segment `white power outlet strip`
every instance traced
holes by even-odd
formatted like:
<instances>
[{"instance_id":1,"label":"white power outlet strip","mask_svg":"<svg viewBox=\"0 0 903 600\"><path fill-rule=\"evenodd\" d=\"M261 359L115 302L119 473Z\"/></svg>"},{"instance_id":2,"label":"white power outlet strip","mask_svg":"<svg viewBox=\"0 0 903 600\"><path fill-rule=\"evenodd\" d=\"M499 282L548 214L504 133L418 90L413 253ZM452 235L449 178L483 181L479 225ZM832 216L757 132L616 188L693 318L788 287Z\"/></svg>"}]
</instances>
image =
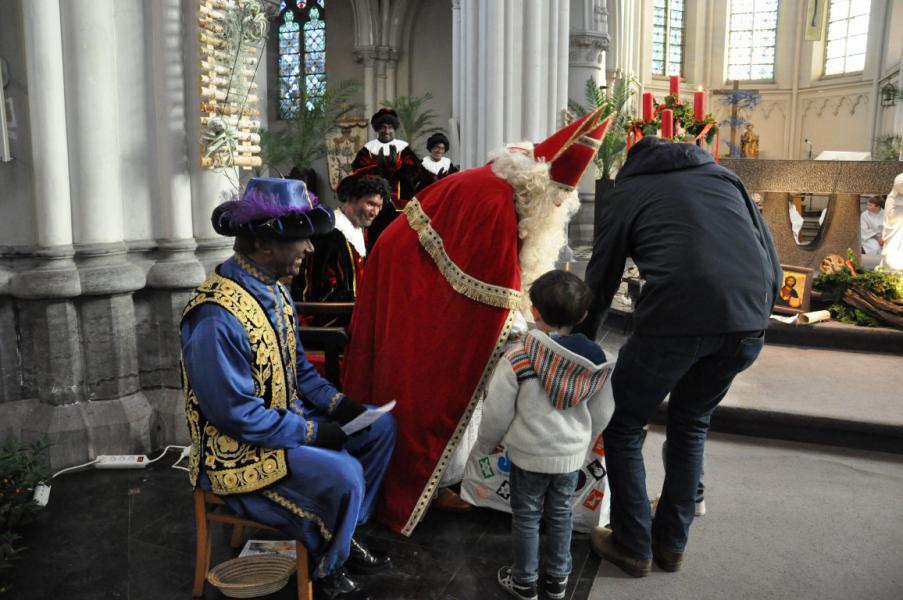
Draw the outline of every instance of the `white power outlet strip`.
<instances>
[{"instance_id":1,"label":"white power outlet strip","mask_svg":"<svg viewBox=\"0 0 903 600\"><path fill-rule=\"evenodd\" d=\"M100 455L96 457L95 467L98 469L141 469L145 468L149 461L146 455Z\"/></svg>"}]
</instances>

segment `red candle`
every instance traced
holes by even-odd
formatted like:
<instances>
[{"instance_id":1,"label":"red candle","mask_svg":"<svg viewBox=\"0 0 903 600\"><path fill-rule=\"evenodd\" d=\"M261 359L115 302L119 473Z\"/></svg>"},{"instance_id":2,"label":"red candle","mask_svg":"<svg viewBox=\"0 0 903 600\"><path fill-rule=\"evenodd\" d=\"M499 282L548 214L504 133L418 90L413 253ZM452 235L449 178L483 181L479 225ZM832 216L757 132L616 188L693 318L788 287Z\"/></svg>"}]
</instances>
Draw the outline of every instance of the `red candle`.
<instances>
[{"instance_id":1,"label":"red candle","mask_svg":"<svg viewBox=\"0 0 903 600\"><path fill-rule=\"evenodd\" d=\"M673 111L670 109L666 109L661 112L661 138L671 139L673 136Z\"/></svg>"},{"instance_id":2,"label":"red candle","mask_svg":"<svg viewBox=\"0 0 903 600\"><path fill-rule=\"evenodd\" d=\"M694 117L696 121L703 121L705 114L705 94L701 87L694 93Z\"/></svg>"},{"instance_id":3,"label":"red candle","mask_svg":"<svg viewBox=\"0 0 903 600\"><path fill-rule=\"evenodd\" d=\"M642 117L644 122L650 122L653 118L653 96L651 92L644 92L642 98Z\"/></svg>"},{"instance_id":4,"label":"red candle","mask_svg":"<svg viewBox=\"0 0 903 600\"><path fill-rule=\"evenodd\" d=\"M670 95L674 96L679 103L680 89L680 75L670 75Z\"/></svg>"}]
</instances>

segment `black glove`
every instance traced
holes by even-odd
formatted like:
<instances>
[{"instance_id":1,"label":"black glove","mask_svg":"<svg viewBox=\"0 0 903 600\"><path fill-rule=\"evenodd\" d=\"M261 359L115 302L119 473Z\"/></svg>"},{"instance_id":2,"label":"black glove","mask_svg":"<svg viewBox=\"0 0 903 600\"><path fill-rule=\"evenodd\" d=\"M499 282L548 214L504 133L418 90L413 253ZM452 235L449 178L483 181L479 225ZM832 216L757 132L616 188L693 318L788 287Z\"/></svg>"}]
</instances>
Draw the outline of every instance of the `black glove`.
<instances>
[{"instance_id":1,"label":"black glove","mask_svg":"<svg viewBox=\"0 0 903 600\"><path fill-rule=\"evenodd\" d=\"M335 408L331 416L343 426L367 410L364 406L344 396Z\"/></svg>"},{"instance_id":2,"label":"black glove","mask_svg":"<svg viewBox=\"0 0 903 600\"><path fill-rule=\"evenodd\" d=\"M325 421L319 421L317 427L317 432L312 444L316 446L333 450L338 450L342 449L348 437L337 423Z\"/></svg>"}]
</instances>

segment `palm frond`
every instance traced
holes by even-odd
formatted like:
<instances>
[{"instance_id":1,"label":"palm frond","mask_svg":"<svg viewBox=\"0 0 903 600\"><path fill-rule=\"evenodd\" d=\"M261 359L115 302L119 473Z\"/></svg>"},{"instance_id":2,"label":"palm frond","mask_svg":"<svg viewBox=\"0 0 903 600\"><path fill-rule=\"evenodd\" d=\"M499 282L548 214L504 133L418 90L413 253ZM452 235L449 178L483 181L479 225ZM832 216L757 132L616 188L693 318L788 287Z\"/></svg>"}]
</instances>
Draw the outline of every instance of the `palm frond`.
<instances>
[{"instance_id":1,"label":"palm frond","mask_svg":"<svg viewBox=\"0 0 903 600\"><path fill-rule=\"evenodd\" d=\"M401 96L392 101L385 100L383 105L394 109L398 115L401 126L399 136L406 141L413 147L419 147L419 141L425 136L438 132L445 132L444 128L434 125L437 115L432 109L424 109L424 105L433 98L430 92L420 96Z\"/></svg>"}]
</instances>

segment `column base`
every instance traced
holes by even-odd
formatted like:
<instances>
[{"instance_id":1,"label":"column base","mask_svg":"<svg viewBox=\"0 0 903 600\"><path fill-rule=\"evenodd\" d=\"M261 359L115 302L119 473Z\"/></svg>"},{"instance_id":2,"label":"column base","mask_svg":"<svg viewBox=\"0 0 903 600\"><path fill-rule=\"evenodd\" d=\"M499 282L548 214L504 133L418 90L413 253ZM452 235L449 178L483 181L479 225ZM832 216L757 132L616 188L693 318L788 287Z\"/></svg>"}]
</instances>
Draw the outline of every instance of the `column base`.
<instances>
[{"instance_id":1,"label":"column base","mask_svg":"<svg viewBox=\"0 0 903 600\"><path fill-rule=\"evenodd\" d=\"M197 246L194 240L175 240L173 241L161 241L158 246L159 256L147 274L147 283L148 287L160 289L193 289L202 283L206 276L205 268L194 253Z\"/></svg>"},{"instance_id":2,"label":"column base","mask_svg":"<svg viewBox=\"0 0 903 600\"><path fill-rule=\"evenodd\" d=\"M127 257L127 246L121 242L106 244L100 244L80 245L76 247L77 253L76 257L83 295L97 295L127 293L143 288L146 283L144 274L140 267L130 262Z\"/></svg>"},{"instance_id":3,"label":"column base","mask_svg":"<svg viewBox=\"0 0 903 600\"><path fill-rule=\"evenodd\" d=\"M232 247L234 243L233 238L217 237L219 238L198 239L196 253L198 261L202 264L207 274L211 273L216 266L228 258L233 252Z\"/></svg>"},{"instance_id":4,"label":"column base","mask_svg":"<svg viewBox=\"0 0 903 600\"><path fill-rule=\"evenodd\" d=\"M9 282L9 292L15 297L24 299L71 298L81 294L81 284L76 265L73 260L74 250L72 246L59 246L50 248L39 248L34 253L34 261L31 268L13 274Z\"/></svg>"}]
</instances>

